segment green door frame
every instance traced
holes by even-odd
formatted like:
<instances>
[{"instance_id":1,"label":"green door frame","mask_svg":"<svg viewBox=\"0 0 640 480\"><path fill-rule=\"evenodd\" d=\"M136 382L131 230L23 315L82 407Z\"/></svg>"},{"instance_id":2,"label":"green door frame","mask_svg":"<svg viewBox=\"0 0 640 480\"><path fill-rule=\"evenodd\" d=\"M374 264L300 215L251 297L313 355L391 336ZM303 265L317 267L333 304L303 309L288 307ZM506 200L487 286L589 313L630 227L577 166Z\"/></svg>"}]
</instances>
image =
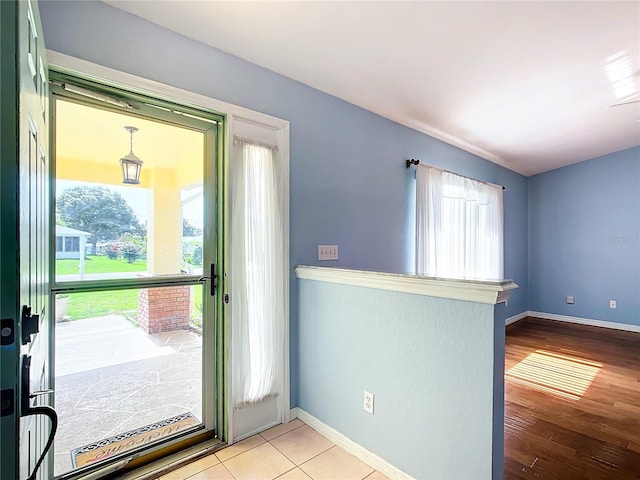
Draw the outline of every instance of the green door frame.
<instances>
[{"instance_id":1,"label":"green door frame","mask_svg":"<svg viewBox=\"0 0 640 480\"><path fill-rule=\"evenodd\" d=\"M215 261L218 274L217 293L203 314L209 316L213 313L215 320L214 354L211 349L205 349L204 364L215 365L214 385L204 377L204 389L215 389L215 401L214 412L204 412L204 418L213 415L216 435L223 443L227 440L228 424L226 412L226 380L225 376L226 328L225 278L222 274L227 268L225 217L227 197L226 147L225 142L226 116L210 110L198 108L136 91L110 85L50 68L51 94L98 108L106 108L103 102L65 91L63 85L70 84L103 94L107 97L136 105L136 110L123 110L119 113L134 114L138 111L145 116L176 124L176 112L182 116L179 122L186 126L199 128L198 124L208 122L217 124L215 137L205 134L205 153L209 142L215 142L215 171L208 171L205 164L205 179L209 178L215 186L216 199L209 198L210 190L205 190L204 205L215 205L215 211L205 209L205 237L216 239L214 257L205 258L204 265ZM106 289L131 288L129 281L111 280L55 283L55 256L51 255L50 262L52 297L61 292L90 292ZM152 450L140 460L135 458L123 468L118 470L119 474L138 468L149 462L179 449L162 446ZM136 282L140 287L167 286L167 279L152 279ZM55 198L55 155L51 155L52 161L51 184L52 206ZM180 449L207 439L206 435L190 435L188 440ZM84 471L76 470L62 476L71 478ZM51 228L50 244L55 247L55 232ZM55 226L55 211L52 207L50 224ZM189 284L201 284L195 276ZM185 284L185 278L175 278L181 284ZM50 123L55 129L55 120Z\"/></svg>"}]
</instances>

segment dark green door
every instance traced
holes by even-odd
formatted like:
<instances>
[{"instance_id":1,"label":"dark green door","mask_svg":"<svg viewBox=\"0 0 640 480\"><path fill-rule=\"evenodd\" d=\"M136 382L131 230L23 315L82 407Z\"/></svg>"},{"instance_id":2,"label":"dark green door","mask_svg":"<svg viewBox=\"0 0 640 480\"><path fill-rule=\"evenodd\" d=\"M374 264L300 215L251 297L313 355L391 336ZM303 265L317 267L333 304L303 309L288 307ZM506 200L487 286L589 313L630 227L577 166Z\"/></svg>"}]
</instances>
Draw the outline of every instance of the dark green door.
<instances>
[{"instance_id":1,"label":"dark green door","mask_svg":"<svg viewBox=\"0 0 640 480\"><path fill-rule=\"evenodd\" d=\"M40 462L51 432L53 413L47 407L52 402L50 356L51 334L49 288L49 134L49 98L45 49L36 0L15 2L0 2L0 18L2 30L1 76L2 80L2 137L0 145L2 194L1 267L2 347L1 358L2 364L1 478L51 478L49 461Z\"/></svg>"}]
</instances>

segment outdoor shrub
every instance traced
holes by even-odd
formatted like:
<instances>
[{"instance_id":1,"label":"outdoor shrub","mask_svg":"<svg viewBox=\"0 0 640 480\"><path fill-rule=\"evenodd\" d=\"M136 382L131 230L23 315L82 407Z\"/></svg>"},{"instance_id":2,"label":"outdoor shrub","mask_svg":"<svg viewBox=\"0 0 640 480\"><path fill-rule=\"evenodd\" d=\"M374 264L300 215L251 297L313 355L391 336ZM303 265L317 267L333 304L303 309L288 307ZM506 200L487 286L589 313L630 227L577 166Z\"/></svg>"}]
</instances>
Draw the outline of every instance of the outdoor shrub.
<instances>
[{"instance_id":1,"label":"outdoor shrub","mask_svg":"<svg viewBox=\"0 0 640 480\"><path fill-rule=\"evenodd\" d=\"M189 248L187 244L183 244L182 247L182 259L183 263L191 263L191 254L189 250Z\"/></svg>"},{"instance_id":2,"label":"outdoor shrub","mask_svg":"<svg viewBox=\"0 0 640 480\"><path fill-rule=\"evenodd\" d=\"M202 246L198 245L197 245L191 255L191 259L190 263L194 265L202 265L203 259L203 251Z\"/></svg>"},{"instance_id":3,"label":"outdoor shrub","mask_svg":"<svg viewBox=\"0 0 640 480\"><path fill-rule=\"evenodd\" d=\"M146 257L147 251L147 245L146 238L127 232L120 236L117 242L120 244L132 244L138 247L138 252L141 257Z\"/></svg>"},{"instance_id":4,"label":"outdoor shrub","mask_svg":"<svg viewBox=\"0 0 640 480\"><path fill-rule=\"evenodd\" d=\"M141 254L140 253L140 247L132 243L126 243L120 247L120 251L124 259L129 263L133 263L140 258Z\"/></svg>"},{"instance_id":5,"label":"outdoor shrub","mask_svg":"<svg viewBox=\"0 0 640 480\"><path fill-rule=\"evenodd\" d=\"M106 256L110 259L113 260L117 259L119 254L118 250L117 250L112 247L105 250L105 252Z\"/></svg>"}]
</instances>

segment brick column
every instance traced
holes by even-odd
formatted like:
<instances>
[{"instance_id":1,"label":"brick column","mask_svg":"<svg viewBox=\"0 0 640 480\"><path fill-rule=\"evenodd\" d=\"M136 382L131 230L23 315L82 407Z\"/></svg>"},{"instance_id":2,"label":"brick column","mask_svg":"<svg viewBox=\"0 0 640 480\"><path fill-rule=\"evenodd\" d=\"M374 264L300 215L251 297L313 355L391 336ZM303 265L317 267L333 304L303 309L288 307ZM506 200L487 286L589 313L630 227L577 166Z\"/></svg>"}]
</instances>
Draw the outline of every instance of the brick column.
<instances>
[{"instance_id":1,"label":"brick column","mask_svg":"<svg viewBox=\"0 0 640 480\"><path fill-rule=\"evenodd\" d=\"M190 296L190 286L177 286L173 287L168 287L144 289L139 289L138 312L138 321L139 325L146 333L150 334L189 328Z\"/></svg>"}]
</instances>

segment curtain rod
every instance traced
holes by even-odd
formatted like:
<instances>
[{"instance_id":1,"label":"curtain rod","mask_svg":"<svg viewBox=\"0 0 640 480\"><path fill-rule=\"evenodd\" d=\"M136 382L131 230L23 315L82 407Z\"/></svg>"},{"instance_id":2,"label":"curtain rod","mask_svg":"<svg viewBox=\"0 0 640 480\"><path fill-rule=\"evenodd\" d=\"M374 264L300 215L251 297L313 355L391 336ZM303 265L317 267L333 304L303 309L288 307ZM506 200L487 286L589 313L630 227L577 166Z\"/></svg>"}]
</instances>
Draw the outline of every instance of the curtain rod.
<instances>
[{"instance_id":1,"label":"curtain rod","mask_svg":"<svg viewBox=\"0 0 640 480\"><path fill-rule=\"evenodd\" d=\"M406 163L406 168L410 168L413 165L426 167L436 169L436 170L448 173L489 185L502 188L505 191L506 187L502 185L496 184L489 182L480 180L454 172L441 168L428 164L423 163L418 159L407 159L405 163Z\"/></svg>"},{"instance_id":2,"label":"curtain rod","mask_svg":"<svg viewBox=\"0 0 640 480\"><path fill-rule=\"evenodd\" d=\"M278 146L271 144L250 139L234 135L233 140L235 144L239 143L242 144L246 144L255 145L267 148L273 151L278 151Z\"/></svg>"}]
</instances>

